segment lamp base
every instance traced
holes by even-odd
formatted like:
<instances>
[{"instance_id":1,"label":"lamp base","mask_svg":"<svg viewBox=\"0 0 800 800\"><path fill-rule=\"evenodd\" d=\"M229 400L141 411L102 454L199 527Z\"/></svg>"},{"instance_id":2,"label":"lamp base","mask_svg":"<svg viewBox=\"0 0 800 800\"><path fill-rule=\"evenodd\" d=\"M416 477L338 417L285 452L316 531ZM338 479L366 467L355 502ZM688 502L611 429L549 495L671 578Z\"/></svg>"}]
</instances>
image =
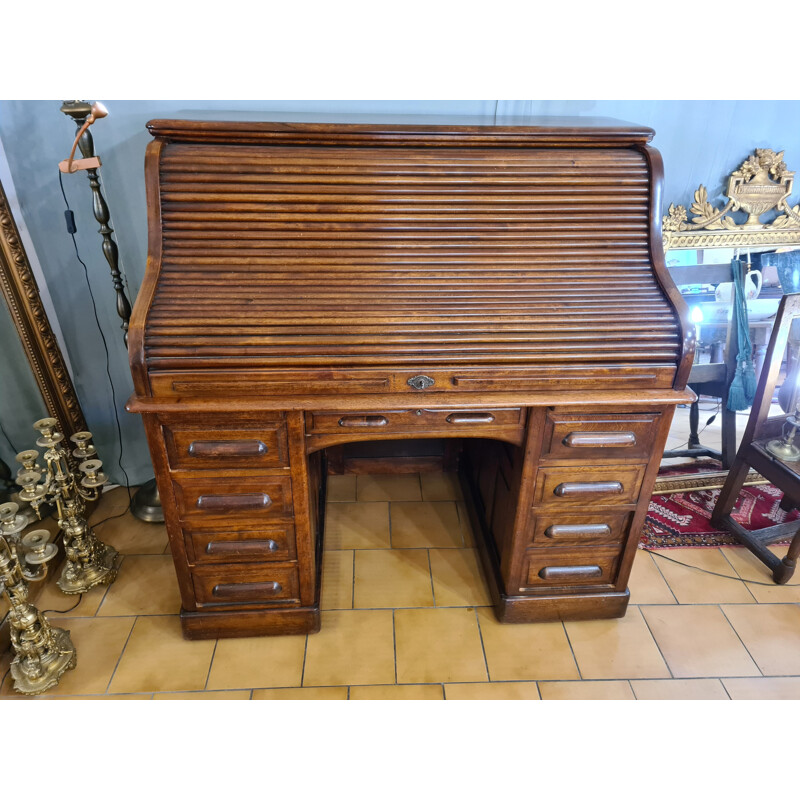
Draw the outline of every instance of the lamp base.
<instances>
[{"instance_id":1,"label":"lamp base","mask_svg":"<svg viewBox=\"0 0 800 800\"><path fill-rule=\"evenodd\" d=\"M55 647L41 658L39 664L42 673L37 676L28 674L25 668L23 659L18 655L10 664L10 672L14 680L14 689L21 694L30 695L38 695L57 685L64 672L75 667L77 662L76 650L70 638L69 631L55 627L51 629L55 643Z\"/></svg>"},{"instance_id":2,"label":"lamp base","mask_svg":"<svg viewBox=\"0 0 800 800\"><path fill-rule=\"evenodd\" d=\"M786 462L793 462L800 461L800 449L792 443L782 439L770 440L766 445L766 449L773 455L780 460Z\"/></svg>"},{"instance_id":3,"label":"lamp base","mask_svg":"<svg viewBox=\"0 0 800 800\"><path fill-rule=\"evenodd\" d=\"M117 578L118 568L114 565L119 553L109 545L101 545L104 549L96 562L85 567L81 568L69 560L65 564L57 584L64 594L81 594L98 585L110 584Z\"/></svg>"},{"instance_id":4,"label":"lamp base","mask_svg":"<svg viewBox=\"0 0 800 800\"><path fill-rule=\"evenodd\" d=\"M142 521L152 523L160 523L164 522L164 513L155 479L151 480L143 484L133 498L131 506L131 512L133 516Z\"/></svg>"}]
</instances>

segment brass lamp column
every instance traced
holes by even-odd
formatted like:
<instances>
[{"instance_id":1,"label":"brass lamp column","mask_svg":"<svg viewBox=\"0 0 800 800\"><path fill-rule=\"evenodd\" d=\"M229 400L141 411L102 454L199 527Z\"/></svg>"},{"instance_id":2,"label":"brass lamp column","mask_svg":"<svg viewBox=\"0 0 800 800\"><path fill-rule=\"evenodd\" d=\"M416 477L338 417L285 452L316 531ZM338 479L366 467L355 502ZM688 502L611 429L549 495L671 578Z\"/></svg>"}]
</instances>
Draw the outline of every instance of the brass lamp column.
<instances>
[{"instance_id":1,"label":"brass lamp column","mask_svg":"<svg viewBox=\"0 0 800 800\"><path fill-rule=\"evenodd\" d=\"M109 114L100 103L91 104L80 101L65 101L60 110L76 122L78 133L69 158L59 165L62 172L69 173L85 169L92 190L94 215L100 226L99 232L102 237L102 249L111 271L112 284L116 293L116 310L121 319L125 344L127 348L128 327L132 308L127 297L119 268L118 247L112 235L114 230L110 227L110 212L101 188L98 169L101 165L100 159L95 154L93 140L89 127L95 120ZM164 522L164 516L155 479L151 479L140 487L131 504L131 513L144 522ZM73 160L76 147L80 149L83 159Z\"/></svg>"},{"instance_id":2,"label":"brass lamp column","mask_svg":"<svg viewBox=\"0 0 800 800\"><path fill-rule=\"evenodd\" d=\"M39 694L56 685L64 672L76 666L76 652L68 631L51 625L41 612L29 601L27 582L44 580L47 575L47 564L56 554L56 546L49 542L49 532L35 529L20 539L19 534L26 525L25 519L18 513L17 503L0 504L0 595L6 594L10 604L10 637L15 656L10 666L16 692L31 695Z\"/></svg>"},{"instance_id":3,"label":"brass lamp column","mask_svg":"<svg viewBox=\"0 0 800 800\"><path fill-rule=\"evenodd\" d=\"M97 459L90 432L79 432L70 437L76 446L71 455L78 463L78 478L70 467L68 454L61 445L64 435L55 430L56 420L50 417L37 421L33 427L41 434L35 444L44 449L45 468L38 464L39 451L32 449L18 454L17 459L22 465L17 474L17 483L21 486L20 499L30 503L38 514L43 503L54 502L62 531L67 559L58 582L59 588L66 594L82 593L97 585L112 583L117 575L116 561L118 554L114 548L99 541L87 523L85 516L85 503L99 498L102 486L107 482L107 477L102 471L102 462Z\"/></svg>"}]
</instances>

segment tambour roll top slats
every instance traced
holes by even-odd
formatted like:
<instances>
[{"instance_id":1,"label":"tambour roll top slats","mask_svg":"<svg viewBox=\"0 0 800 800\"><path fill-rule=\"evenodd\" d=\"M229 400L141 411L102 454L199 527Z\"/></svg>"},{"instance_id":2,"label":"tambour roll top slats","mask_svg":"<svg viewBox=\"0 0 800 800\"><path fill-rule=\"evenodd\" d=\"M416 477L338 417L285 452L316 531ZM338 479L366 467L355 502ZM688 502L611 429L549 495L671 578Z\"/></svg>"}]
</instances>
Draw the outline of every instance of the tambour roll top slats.
<instances>
[{"instance_id":1,"label":"tambour roll top slats","mask_svg":"<svg viewBox=\"0 0 800 800\"><path fill-rule=\"evenodd\" d=\"M572 144L577 137L550 135L550 144L509 142L488 128L480 131L489 143L477 144L469 137L458 147L458 130L450 128L448 142L426 147L419 131L406 147L375 134L377 146L368 146L369 132L360 131L355 144L337 144L354 139L350 126L327 126L318 144L308 143L310 126L296 126L299 145L268 135L280 128L264 123L262 143L255 132L241 144L232 124L226 141L224 123L201 130L189 123L156 123L154 132L164 137L154 176L161 217L156 222L160 248L160 267L144 325L143 358L151 372L240 367L278 375L302 368L415 370L472 368L538 370L557 376L559 368L602 380L617 371L649 373L652 385L671 385L684 346L680 320L654 272L652 257L653 178L642 146L619 142L621 135Z\"/></svg>"}]
</instances>

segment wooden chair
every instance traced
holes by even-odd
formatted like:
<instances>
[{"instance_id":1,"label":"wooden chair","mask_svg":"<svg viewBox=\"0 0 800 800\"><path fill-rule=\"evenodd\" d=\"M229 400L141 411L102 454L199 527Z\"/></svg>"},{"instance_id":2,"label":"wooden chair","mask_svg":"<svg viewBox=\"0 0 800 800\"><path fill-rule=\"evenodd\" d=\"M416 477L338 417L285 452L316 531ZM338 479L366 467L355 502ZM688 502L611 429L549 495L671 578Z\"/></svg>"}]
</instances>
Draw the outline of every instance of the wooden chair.
<instances>
[{"instance_id":1,"label":"wooden chair","mask_svg":"<svg viewBox=\"0 0 800 800\"><path fill-rule=\"evenodd\" d=\"M723 469L729 469L736 449L736 412L727 408L728 392L735 373L738 350L738 330L737 317L732 307L724 346L720 352L712 353L712 364L693 364L687 385L697 393L698 399L691 405L689 417L690 431L687 449L664 451L663 458L698 458L706 456L718 459L722 462ZM701 445L699 438L699 399L700 394L720 398L722 427L720 450ZM730 264L707 265L671 268L670 273L677 286L703 283L720 283L733 280L732 271Z\"/></svg>"},{"instance_id":2,"label":"wooden chair","mask_svg":"<svg viewBox=\"0 0 800 800\"><path fill-rule=\"evenodd\" d=\"M788 341L792 320L800 315L800 293L786 295L782 298L772 331L756 394L744 435L712 515L712 524L728 531L772 570L774 581L779 584L786 583L794 572L797 558L800 553L800 521L779 524L756 531L748 531L732 518L731 513L735 505L750 467L754 468L765 478L785 493L780 508L787 511L800 506L800 462L785 462L778 459L766 447L769 441L780 437L787 415L768 417L783 357ZM782 560L767 548L768 544L792 538L788 553Z\"/></svg>"}]
</instances>

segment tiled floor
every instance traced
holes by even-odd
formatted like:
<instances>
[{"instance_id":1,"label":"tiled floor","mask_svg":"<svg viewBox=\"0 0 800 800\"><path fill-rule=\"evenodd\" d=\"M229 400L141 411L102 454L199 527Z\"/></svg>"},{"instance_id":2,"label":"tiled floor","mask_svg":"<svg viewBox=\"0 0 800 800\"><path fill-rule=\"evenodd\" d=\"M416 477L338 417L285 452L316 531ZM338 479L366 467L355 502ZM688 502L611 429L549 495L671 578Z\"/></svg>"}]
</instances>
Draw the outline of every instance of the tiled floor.
<instances>
[{"instance_id":1,"label":"tiled floor","mask_svg":"<svg viewBox=\"0 0 800 800\"><path fill-rule=\"evenodd\" d=\"M126 516L101 525L97 534L124 555L116 583L90 591L76 609L60 615L76 602L48 584L38 603L54 624L70 629L78 651L78 663L45 698L85 697L113 699L762 699L800 698L800 578L785 586L773 585L765 568L741 548L680 549L667 553L680 564L640 550L631 577L631 605L625 618L616 620L500 626L494 618L456 482L444 474L405 476L331 476L322 601L322 631L314 635L187 642L182 638L177 614L179 599L163 526L146 525ZM119 488L104 496L95 520L124 510L128 497ZM2 699L18 698L7 677L0 691ZM6 671L10 655L0 656L0 676Z\"/></svg>"}]
</instances>

